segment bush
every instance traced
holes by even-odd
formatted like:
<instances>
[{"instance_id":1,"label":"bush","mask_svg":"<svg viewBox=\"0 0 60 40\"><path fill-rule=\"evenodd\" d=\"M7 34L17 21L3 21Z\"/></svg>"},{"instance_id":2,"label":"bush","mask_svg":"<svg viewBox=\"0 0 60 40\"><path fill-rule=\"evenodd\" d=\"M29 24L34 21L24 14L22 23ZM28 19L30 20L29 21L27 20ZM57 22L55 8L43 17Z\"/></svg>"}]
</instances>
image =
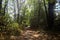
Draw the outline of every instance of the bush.
<instances>
[{"instance_id":1,"label":"bush","mask_svg":"<svg viewBox=\"0 0 60 40\"><path fill-rule=\"evenodd\" d=\"M0 31L2 32L6 32L7 35L13 34L14 35L20 34L20 31L19 24L14 22L11 18L10 16L9 18L9 14L5 14L7 15L0 17Z\"/></svg>"},{"instance_id":2,"label":"bush","mask_svg":"<svg viewBox=\"0 0 60 40\"><path fill-rule=\"evenodd\" d=\"M21 29L20 31L19 24L17 23L13 23L8 25L8 29L11 31L11 35L20 35Z\"/></svg>"}]
</instances>

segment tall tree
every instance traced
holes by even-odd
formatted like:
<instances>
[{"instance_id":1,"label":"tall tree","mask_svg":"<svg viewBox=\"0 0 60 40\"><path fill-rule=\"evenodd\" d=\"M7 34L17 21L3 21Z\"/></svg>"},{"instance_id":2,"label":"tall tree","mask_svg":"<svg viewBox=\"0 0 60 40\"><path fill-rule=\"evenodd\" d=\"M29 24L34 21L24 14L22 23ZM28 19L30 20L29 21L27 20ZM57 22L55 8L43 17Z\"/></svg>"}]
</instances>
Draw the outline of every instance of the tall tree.
<instances>
[{"instance_id":1,"label":"tall tree","mask_svg":"<svg viewBox=\"0 0 60 40\"><path fill-rule=\"evenodd\" d=\"M20 16L19 11L19 2L20 1L16 0L17 2L17 6L18 12L17 21L19 24L19 14Z\"/></svg>"},{"instance_id":2,"label":"tall tree","mask_svg":"<svg viewBox=\"0 0 60 40\"><path fill-rule=\"evenodd\" d=\"M16 16L16 11L15 0L13 0L14 8L14 18L15 22L17 17Z\"/></svg>"},{"instance_id":3,"label":"tall tree","mask_svg":"<svg viewBox=\"0 0 60 40\"><path fill-rule=\"evenodd\" d=\"M52 29L54 22L54 7L56 0L48 0L48 21L47 19L48 23L48 28L51 29Z\"/></svg>"},{"instance_id":4,"label":"tall tree","mask_svg":"<svg viewBox=\"0 0 60 40\"><path fill-rule=\"evenodd\" d=\"M5 14L5 11L7 11L8 12L8 0L5 0L5 5L4 5L4 14ZM6 10L7 9L7 10Z\"/></svg>"},{"instance_id":5,"label":"tall tree","mask_svg":"<svg viewBox=\"0 0 60 40\"><path fill-rule=\"evenodd\" d=\"M2 0L0 0L0 17L2 14L1 10L2 8Z\"/></svg>"}]
</instances>

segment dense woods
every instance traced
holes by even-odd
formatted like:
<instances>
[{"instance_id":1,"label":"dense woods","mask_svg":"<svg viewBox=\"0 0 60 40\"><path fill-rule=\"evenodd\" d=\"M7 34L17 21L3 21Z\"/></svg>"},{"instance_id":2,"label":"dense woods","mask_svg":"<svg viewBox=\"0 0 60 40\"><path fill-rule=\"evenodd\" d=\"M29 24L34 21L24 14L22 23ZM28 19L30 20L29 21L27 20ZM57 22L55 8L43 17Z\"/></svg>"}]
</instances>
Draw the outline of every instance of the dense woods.
<instances>
[{"instance_id":1,"label":"dense woods","mask_svg":"<svg viewBox=\"0 0 60 40\"><path fill-rule=\"evenodd\" d=\"M58 35L58 38L57 36L55 40L59 40L60 35L59 37L60 33L59 35L60 29L60 11L59 7L60 5L60 1L58 0L0 0L0 39L3 40L29 40L31 39L29 37L31 37L26 35L32 35L33 38L32 39L31 40L35 39L33 40L43 40L43 39L45 40L54 40L55 36ZM44 39L44 37L44 35L46 35L48 36L45 36L46 38ZM48 39L48 37L49 35L50 37L49 38L51 39ZM43 37L42 39L39 38ZM28 38L23 38L26 37ZM30 33L32 34L29 34ZM18 36L18 39L17 38Z\"/></svg>"}]
</instances>

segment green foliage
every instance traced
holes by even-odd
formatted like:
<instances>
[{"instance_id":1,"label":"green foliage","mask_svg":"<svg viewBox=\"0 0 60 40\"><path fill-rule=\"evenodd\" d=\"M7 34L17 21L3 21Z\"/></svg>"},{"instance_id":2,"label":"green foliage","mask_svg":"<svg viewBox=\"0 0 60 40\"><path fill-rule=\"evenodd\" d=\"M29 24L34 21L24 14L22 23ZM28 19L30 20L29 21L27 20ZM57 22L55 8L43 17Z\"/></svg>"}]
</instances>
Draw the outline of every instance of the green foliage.
<instances>
[{"instance_id":1,"label":"green foliage","mask_svg":"<svg viewBox=\"0 0 60 40\"><path fill-rule=\"evenodd\" d=\"M1 29L0 30L1 32L5 32L13 35L20 35L21 29L20 31L19 24L17 23L15 23L9 15L10 14L7 14L3 17L1 17L0 23L2 23L0 26Z\"/></svg>"},{"instance_id":2,"label":"green foliage","mask_svg":"<svg viewBox=\"0 0 60 40\"><path fill-rule=\"evenodd\" d=\"M8 25L8 29L10 30L12 35L20 35L20 33L21 31L18 23L12 23Z\"/></svg>"},{"instance_id":3,"label":"green foliage","mask_svg":"<svg viewBox=\"0 0 60 40\"><path fill-rule=\"evenodd\" d=\"M12 26L14 28L18 28L19 27L18 23L13 23Z\"/></svg>"},{"instance_id":4,"label":"green foliage","mask_svg":"<svg viewBox=\"0 0 60 40\"><path fill-rule=\"evenodd\" d=\"M16 9L13 9L13 7L12 8L10 8L11 10L10 11L12 10L15 10L14 12L15 14L14 14L14 19L11 18L9 13L6 13L6 15L2 17L0 17L0 23L2 23L1 26L4 26L4 28L6 28L6 30L11 30L11 31L14 32L19 29L20 30L20 27L21 29L26 27L26 24L28 27L29 25L32 26L34 28L36 26L37 29L37 26L40 26L40 25L43 26L43 25L45 26L47 21L46 21L46 16L47 16L45 12L45 8L44 8L44 0L27 0L25 2L22 2L20 4L18 3L17 5L13 5L13 6L19 6L19 8L17 8L15 7ZM48 8L47 4L48 5L48 2L51 2L52 1L53 2L54 0L50 0L50 1L49 0L47 1L47 0L45 0L46 6ZM17 13L15 11L19 11ZM2 10L2 12L5 12ZM13 0L14 2L16 1ZM4 6L5 4L3 4ZM16 10L16 9L18 9L18 10ZM3 27L2 28L4 30ZM8 0L5 1L8 1ZM22 0L19 0L22 1ZM17 14L17 13L19 13ZM11 14L11 15L13 15ZM18 15L18 14L20 14ZM19 21L17 22L17 21ZM20 22L18 23L18 22ZM11 1L12 1L12 0ZM13 3L12 3L13 4ZM8 9L8 8L7 8ZM6 10L7 11L7 10ZM3 25L2 24L3 24ZM12 30L13 30L13 31ZM20 31L19 31L20 32Z\"/></svg>"},{"instance_id":5,"label":"green foliage","mask_svg":"<svg viewBox=\"0 0 60 40\"><path fill-rule=\"evenodd\" d=\"M56 2L56 0L47 0L51 3Z\"/></svg>"}]
</instances>

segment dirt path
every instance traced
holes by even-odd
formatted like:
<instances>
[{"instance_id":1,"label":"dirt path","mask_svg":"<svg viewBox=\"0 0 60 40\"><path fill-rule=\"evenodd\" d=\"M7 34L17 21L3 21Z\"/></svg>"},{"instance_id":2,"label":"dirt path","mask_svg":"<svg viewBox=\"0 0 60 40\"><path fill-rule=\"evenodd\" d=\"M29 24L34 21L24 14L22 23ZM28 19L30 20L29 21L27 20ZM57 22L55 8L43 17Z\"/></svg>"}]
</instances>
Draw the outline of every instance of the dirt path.
<instances>
[{"instance_id":1,"label":"dirt path","mask_svg":"<svg viewBox=\"0 0 60 40\"><path fill-rule=\"evenodd\" d=\"M60 40L60 35L48 34L47 33L38 31L27 30L23 32L22 35L23 40ZM21 40L22 40L22 39L21 38Z\"/></svg>"},{"instance_id":2,"label":"dirt path","mask_svg":"<svg viewBox=\"0 0 60 40\"><path fill-rule=\"evenodd\" d=\"M15 37L16 40L60 40L60 35L48 34L44 32L36 31L30 30L26 30L22 32L20 36L16 37L18 36L12 36L10 37L13 38Z\"/></svg>"},{"instance_id":3,"label":"dirt path","mask_svg":"<svg viewBox=\"0 0 60 40\"><path fill-rule=\"evenodd\" d=\"M46 34L48 33L38 31L28 30L23 30L25 31L21 32L21 35L17 36L12 36L11 35L10 40L60 40L60 35L50 34ZM0 40L1 40L1 39L0 38Z\"/></svg>"}]
</instances>

